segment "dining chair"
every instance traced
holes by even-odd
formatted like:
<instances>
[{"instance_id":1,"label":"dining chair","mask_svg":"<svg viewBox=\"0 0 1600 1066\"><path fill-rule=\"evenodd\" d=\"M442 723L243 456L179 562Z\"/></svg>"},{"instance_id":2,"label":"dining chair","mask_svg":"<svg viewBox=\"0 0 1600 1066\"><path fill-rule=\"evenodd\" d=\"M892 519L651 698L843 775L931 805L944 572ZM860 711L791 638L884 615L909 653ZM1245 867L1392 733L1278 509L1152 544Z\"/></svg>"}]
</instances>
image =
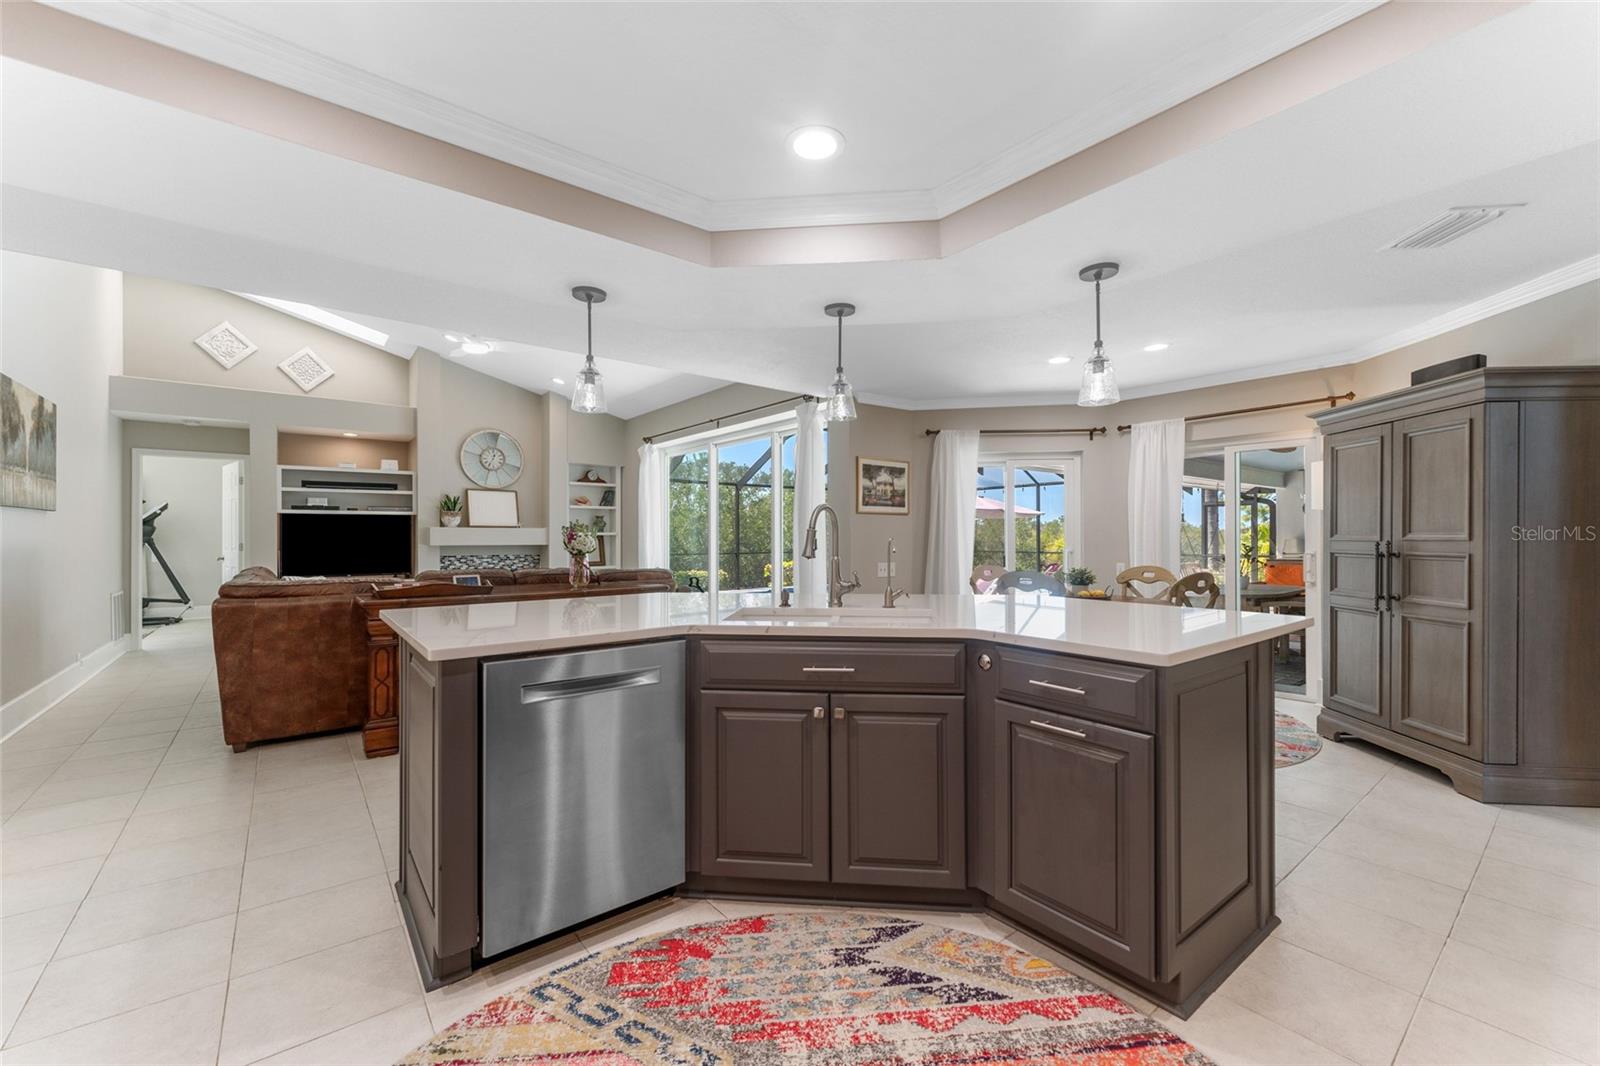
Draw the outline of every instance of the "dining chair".
<instances>
[{"instance_id":1,"label":"dining chair","mask_svg":"<svg viewBox=\"0 0 1600 1066\"><path fill-rule=\"evenodd\" d=\"M975 593L982 594L993 590L996 583L1005 572L1003 565L981 564L974 567L969 583Z\"/></svg>"},{"instance_id":2,"label":"dining chair","mask_svg":"<svg viewBox=\"0 0 1600 1066\"><path fill-rule=\"evenodd\" d=\"M1002 592L1010 590L1025 591L1041 591L1053 596L1065 596L1065 588L1059 576L1036 571L1011 571L1003 574L994 587L994 592Z\"/></svg>"},{"instance_id":3,"label":"dining chair","mask_svg":"<svg viewBox=\"0 0 1600 1066\"><path fill-rule=\"evenodd\" d=\"M1176 580L1166 593L1166 600L1173 605L1181 606L1210 608L1215 606L1220 596L1220 591L1215 578L1211 573L1204 571L1196 571ZM1205 602L1201 603L1194 602L1191 597L1205 596Z\"/></svg>"},{"instance_id":4,"label":"dining chair","mask_svg":"<svg viewBox=\"0 0 1600 1066\"><path fill-rule=\"evenodd\" d=\"M1120 587L1122 598L1136 600L1153 600L1158 601L1166 599L1173 584L1177 579L1173 573L1162 567L1154 565L1131 566L1117 574L1115 580ZM1146 592L1136 587L1136 583L1150 585L1160 585L1158 589Z\"/></svg>"}]
</instances>

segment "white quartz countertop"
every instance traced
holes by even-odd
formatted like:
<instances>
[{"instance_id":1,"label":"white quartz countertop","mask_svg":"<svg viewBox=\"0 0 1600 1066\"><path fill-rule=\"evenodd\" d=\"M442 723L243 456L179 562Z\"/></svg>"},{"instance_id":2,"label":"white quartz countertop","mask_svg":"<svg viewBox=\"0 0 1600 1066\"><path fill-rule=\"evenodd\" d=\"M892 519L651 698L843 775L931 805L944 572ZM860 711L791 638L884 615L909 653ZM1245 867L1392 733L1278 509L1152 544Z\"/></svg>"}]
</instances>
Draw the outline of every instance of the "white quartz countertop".
<instances>
[{"instance_id":1,"label":"white quartz countertop","mask_svg":"<svg viewBox=\"0 0 1600 1066\"><path fill-rule=\"evenodd\" d=\"M492 602L463 605L399 608L381 611L381 618L424 659L435 661L576 649L693 634L786 638L973 639L1150 666L1173 666L1309 628L1309 617L1104 601L1085 601L1032 593L914 596L893 610L866 611L880 602L875 594L846 597L853 614L829 615L802 609L789 616L770 610L769 595L726 593L713 602L707 593L656 592L611 596ZM729 615L763 610L777 617L736 619Z\"/></svg>"}]
</instances>

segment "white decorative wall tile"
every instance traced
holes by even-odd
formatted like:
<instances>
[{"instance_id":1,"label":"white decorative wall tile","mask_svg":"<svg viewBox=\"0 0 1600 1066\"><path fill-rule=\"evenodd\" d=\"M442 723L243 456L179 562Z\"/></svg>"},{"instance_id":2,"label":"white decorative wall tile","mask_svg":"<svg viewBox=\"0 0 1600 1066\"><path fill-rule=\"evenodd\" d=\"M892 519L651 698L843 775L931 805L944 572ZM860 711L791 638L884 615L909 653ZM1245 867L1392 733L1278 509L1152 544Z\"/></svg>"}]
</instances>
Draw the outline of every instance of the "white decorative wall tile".
<instances>
[{"instance_id":1,"label":"white decorative wall tile","mask_svg":"<svg viewBox=\"0 0 1600 1066\"><path fill-rule=\"evenodd\" d=\"M306 392L310 392L334 374L333 369L309 347L304 347L279 364L279 368Z\"/></svg>"},{"instance_id":2,"label":"white decorative wall tile","mask_svg":"<svg viewBox=\"0 0 1600 1066\"><path fill-rule=\"evenodd\" d=\"M194 343L213 358L226 369L230 369L257 350L257 346L229 322L224 321L197 338Z\"/></svg>"}]
</instances>

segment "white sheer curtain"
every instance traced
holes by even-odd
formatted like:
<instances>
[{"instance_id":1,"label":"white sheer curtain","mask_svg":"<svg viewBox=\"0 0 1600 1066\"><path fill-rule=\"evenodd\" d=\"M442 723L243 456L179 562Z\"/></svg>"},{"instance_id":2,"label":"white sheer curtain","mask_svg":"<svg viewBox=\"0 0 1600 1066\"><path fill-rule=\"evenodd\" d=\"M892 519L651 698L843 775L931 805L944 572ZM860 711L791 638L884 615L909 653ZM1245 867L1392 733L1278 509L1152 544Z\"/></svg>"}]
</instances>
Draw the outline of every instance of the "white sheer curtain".
<instances>
[{"instance_id":1,"label":"white sheer curtain","mask_svg":"<svg viewBox=\"0 0 1600 1066\"><path fill-rule=\"evenodd\" d=\"M644 568L669 568L667 494L667 466L664 448L646 442L638 450L639 459L637 503L638 565Z\"/></svg>"},{"instance_id":2,"label":"white sheer curtain","mask_svg":"<svg viewBox=\"0 0 1600 1066\"><path fill-rule=\"evenodd\" d=\"M798 423L795 451L795 488L791 519L794 559L794 583L797 604L808 606L826 604L827 559L832 550L832 545L821 545L815 559L806 559L800 556L808 520L814 508L825 501L826 460L822 417L817 402L807 401L796 408Z\"/></svg>"},{"instance_id":3,"label":"white sheer curtain","mask_svg":"<svg viewBox=\"0 0 1600 1066\"><path fill-rule=\"evenodd\" d=\"M979 435L975 430L943 430L935 436L930 478L928 551L925 574L925 589L930 595L969 592L973 558L976 511L976 479L978 463Z\"/></svg>"},{"instance_id":4,"label":"white sheer curtain","mask_svg":"<svg viewBox=\"0 0 1600 1066\"><path fill-rule=\"evenodd\" d=\"M1128 518L1129 538L1128 565L1158 565L1177 573L1179 569L1182 477L1185 452L1185 425L1182 419L1133 424L1129 468Z\"/></svg>"}]
</instances>

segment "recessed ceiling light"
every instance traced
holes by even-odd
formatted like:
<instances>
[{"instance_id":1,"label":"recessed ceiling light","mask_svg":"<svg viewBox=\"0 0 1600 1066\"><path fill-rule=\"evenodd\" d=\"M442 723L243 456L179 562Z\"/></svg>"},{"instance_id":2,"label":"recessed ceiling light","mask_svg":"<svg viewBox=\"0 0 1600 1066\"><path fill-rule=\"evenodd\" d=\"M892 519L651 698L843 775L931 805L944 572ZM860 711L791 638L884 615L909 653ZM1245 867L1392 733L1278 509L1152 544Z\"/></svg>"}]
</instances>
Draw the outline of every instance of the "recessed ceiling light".
<instances>
[{"instance_id":1,"label":"recessed ceiling light","mask_svg":"<svg viewBox=\"0 0 1600 1066\"><path fill-rule=\"evenodd\" d=\"M1062 365L1070 362L1070 356L1059 355L1048 358L1048 363L1052 365Z\"/></svg>"},{"instance_id":2,"label":"recessed ceiling light","mask_svg":"<svg viewBox=\"0 0 1600 1066\"><path fill-rule=\"evenodd\" d=\"M796 130L788 136L788 144L791 150L802 159L817 161L829 159L836 155L843 147L844 139L838 131L824 126L807 126Z\"/></svg>"},{"instance_id":3,"label":"recessed ceiling light","mask_svg":"<svg viewBox=\"0 0 1600 1066\"><path fill-rule=\"evenodd\" d=\"M475 355L485 354L491 351L493 347L491 343L473 340L464 342L461 346L461 350L464 354Z\"/></svg>"},{"instance_id":4,"label":"recessed ceiling light","mask_svg":"<svg viewBox=\"0 0 1600 1066\"><path fill-rule=\"evenodd\" d=\"M559 377L553 377L552 382L557 385L565 385L564 379Z\"/></svg>"},{"instance_id":5,"label":"recessed ceiling light","mask_svg":"<svg viewBox=\"0 0 1600 1066\"><path fill-rule=\"evenodd\" d=\"M462 336L451 333L445 333L444 336L446 340L455 343L459 343L467 339Z\"/></svg>"},{"instance_id":6,"label":"recessed ceiling light","mask_svg":"<svg viewBox=\"0 0 1600 1066\"><path fill-rule=\"evenodd\" d=\"M358 434L354 432L344 432L340 435L347 438L354 438L358 437Z\"/></svg>"},{"instance_id":7,"label":"recessed ceiling light","mask_svg":"<svg viewBox=\"0 0 1600 1066\"><path fill-rule=\"evenodd\" d=\"M1142 351L1149 352L1158 352L1166 350L1171 346L1168 342L1156 342L1145 346Z\"/></svg>"}]
</instances>

